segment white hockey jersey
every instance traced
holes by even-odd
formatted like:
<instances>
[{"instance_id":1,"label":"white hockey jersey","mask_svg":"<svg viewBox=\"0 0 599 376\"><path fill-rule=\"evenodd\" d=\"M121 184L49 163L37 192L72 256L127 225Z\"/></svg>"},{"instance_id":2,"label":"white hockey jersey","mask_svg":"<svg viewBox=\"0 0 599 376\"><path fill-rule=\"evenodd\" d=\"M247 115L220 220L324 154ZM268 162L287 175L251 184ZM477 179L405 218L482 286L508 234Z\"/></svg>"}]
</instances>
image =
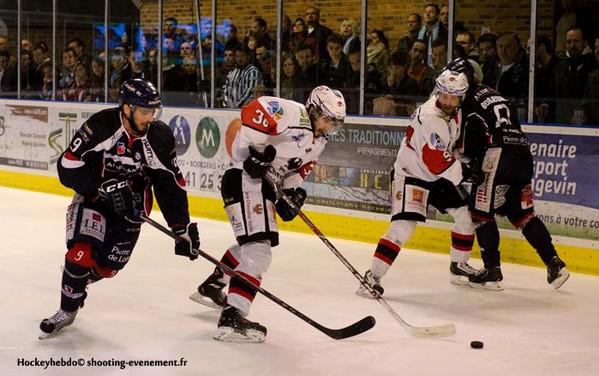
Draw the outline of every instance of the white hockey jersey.
<instances>
[{"instance_id":1,"label":"white hockey jersey","mask_svg":"<svg viewBox=\"0 0 599 376\"><path fill-rule=\"evenodd\" d=\"M394 165L395 179L404 176L417 178L425 181L432 182L444 177L457 185L462 181L462 172L461 163L455 158L459 156L455 147L460 133L461 111L457 112L452 118L447 115L436 105L436 96L432 96L414 112L408 126Z\"/></svg>"},{"instance_id":2,"label":"white hockey jersey","mask_svg":"<svg viewBox=\"0 0 599 376\"><path fill-rule=\"evenodd\" d=\"M249 146L254 147L258 152L263 152L265 147L270 144L276 148L276 156L269 175L276 183L284 188L299 187L310 172L327 143L326 137L315 138L307 111L304 105L293 101L275 97L264 96L252 101L242 108L241 113L242 126L233 144L231 167L243 169L243 162L249 157Z\"/></svg>"}]
</instances>

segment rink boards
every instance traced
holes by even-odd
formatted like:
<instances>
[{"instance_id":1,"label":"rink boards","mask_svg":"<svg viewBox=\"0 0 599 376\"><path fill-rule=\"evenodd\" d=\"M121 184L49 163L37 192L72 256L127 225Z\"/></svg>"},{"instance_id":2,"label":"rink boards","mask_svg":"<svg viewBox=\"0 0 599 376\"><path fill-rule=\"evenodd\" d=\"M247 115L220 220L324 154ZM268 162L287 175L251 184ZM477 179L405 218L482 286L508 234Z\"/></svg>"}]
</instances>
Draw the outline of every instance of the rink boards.
<instances>
[{"instance_id":1,"label":"rink boards","mask_svg":"<svg viewBox=\"0 0 599 376\"><path fill-rule=\"evenodd\" d=\"M326 236L375 243L386 230L389 210L389 171L395 159L408 119L393 119L350 117L341 132L331 140L305 185L310 197L305 211ZM554 237L558 250L573 271L599 275L599 193L595 193L596 167L599 162L599 131L595 128L544 126L526 126L535 159L535 178L533 185L537 213L547 224ZM71 191L61 186L56 177L56 160L69 143L72 135L86 119L99 110L110 106L94 104L36 102L32 101L0 101L0 185L71 196ZM179 164L188 184L191 215L226 221L219 194L220 178L228 163L231 143L239 126L238 111L224 110L203 110L184 108L165 108L161 120L168 124L175 135ZM449 224L443 216L431 210L428 223L419 227L407 247L447 254L449 244ZM502 261L542 266L535 252L516 231L502 229ZM299 218L290 223L280 223L281 229L309 233L309 229ZM271 106L273 117L284 116L275 102ZM374 245L365 245L364 252L371 253Z\"/></svg>"}]
</instances>

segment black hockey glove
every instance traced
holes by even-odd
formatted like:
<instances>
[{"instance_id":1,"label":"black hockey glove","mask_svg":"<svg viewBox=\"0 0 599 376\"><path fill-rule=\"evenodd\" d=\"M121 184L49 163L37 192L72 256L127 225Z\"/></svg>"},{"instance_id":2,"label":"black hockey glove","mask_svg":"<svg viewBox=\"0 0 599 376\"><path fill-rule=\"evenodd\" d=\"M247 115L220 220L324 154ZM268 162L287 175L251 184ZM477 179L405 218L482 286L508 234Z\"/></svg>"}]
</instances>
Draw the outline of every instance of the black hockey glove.
<instances>
[{"instance_id":1,"label":"black hockey glove","mask_svg":"<svg viewBox=\"0 0 599 376\"><path fill-rule=\"evenodd\" d=\"M295 218L298 213L281 197L276 203L276 210L278 214L284 222L290 221ZM297 209L301 209L307 196L307 194L305 190L299 187L294 189L286 189L282 191L287 197L291 199L297 208Z\"/></svg>"},{"instance_id":2,"label":"black hockey glove","mask_svg":"<svg viewBox=\"0 0 599 376\"><path fill-rule=\"evenodd\" d=\"M481 169L478 162L474 160L467 164L462 162L462 175L464 181L468 180L472 182L472 184L477 186L481 184L484 180L485 176L484 172Z\"/></svg>"},{"instance_id":3,"label":"black hockey glove","mask_svg":"<svg viewBox=\"0 0 599 376\"><path fill-rule=\"evenodd\" d=\"M114 214L121 216L133 218L137 216L134 204L133 193L128 180L123 180L119 181L115 179L109 179L101 184L100 188L97 190L102 201L107 205L109 210Z\"/></svg>"},{"instance_id":4,"label":"black hockey glove","mask_svg":"<svg viewBox=\"0 0 599 376\"><path fill-rule=\"evenodd\" d=\"M244 161L243 166L244 170L253 178L255 179L264 177L276 155L276 149L271 145L267 145L263 153L259 152L250 146L249 149L250 154L248 158Z\"/></svg>"},{"instance_id":5,"label":"black hockey glove","mask_svg":"<svg viewBox=\"0 0 599 376\"><path fill-rule=\"evenodd\" d=\"M174 227L172 231L184 240L176 240L175 245L175 254L182 256L189 257L190 260L194 260L198 258L198 251L200 247L199 232L198 233L197 223L188 223L186 226Z\"/></svg>"}]
</instances>

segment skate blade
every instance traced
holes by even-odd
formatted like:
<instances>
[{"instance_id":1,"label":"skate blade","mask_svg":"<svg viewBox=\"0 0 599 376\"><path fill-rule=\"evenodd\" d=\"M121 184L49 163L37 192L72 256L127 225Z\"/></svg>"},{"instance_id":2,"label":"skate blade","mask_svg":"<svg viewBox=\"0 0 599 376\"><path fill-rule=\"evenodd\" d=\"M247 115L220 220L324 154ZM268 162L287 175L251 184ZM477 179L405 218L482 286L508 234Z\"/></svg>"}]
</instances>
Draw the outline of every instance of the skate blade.
<instances>
[{"instance_id":1,"label":"skate blade","mask_svg":"<svg viewBox=\"0 0 599 376\"><path fill-rule=\"evenodd\" d=\"M189 299L195 302L211 308L218 309L222 309L223 307L217 304L209 298L208 298L196 291L197 292L195 292L189 296Z\"/></svg>"},{"instance_id":2,"label":"skate blade","mask_svg":"<svg viewBox=\"0 0 599 376\"><path fill-rule=\"evenodd\" d=\"M56 336L61 332L62 328L54 331L50 333L41 332L41 333L38 337L39 340L43 340L55 337Z\"/></svg>"},{"instance_id":3,"label":"skate blade","mask_svg":"<svg viewBox=\"0 0 599 376\"><path fill-rule=\"evenodd\" d=\"M486 282L480 283L469 282L469 285L473 288L477 289L481 289L493 291L502 291L505 289L498 283L500 282L491 281L490 282Z\"/></svg>"},{"instance_id":4,"label":"skate blade","mask_svg":"<svg viewBox=\"0 0 599 376\"><path fill-rule=\"evenodd\" d=\"M569 279L570 275L570 273L564 268L560 271L561 275L552 282L551 281L551 285L555 288L553 289L558 289Z\"/></svg>"},{"instance_id":5,"label":"skate blade","mask_svg":"<svg viewBox=\"0 0 599 376\"><path fill-rule=\"evenodd\" d=\"M229 327L220 327L217 332L213 337L213 339L224 342L247 343L260 343L264 342L265 338L264 333L252 329L248 329L245 335L241 333L236 332L233 328Z\"/></svg>"},{"instance_id":6,"label":"skate blade","mask_svg":"<svg viewBox=\"0 0 599 376\"><path fill-rule=\"evenodd\" d=\"M449 283L453 285L462 286L470 284L467 276L452 274L454 273L450 273L450 276Z\"/></svg>"}]
</instances>

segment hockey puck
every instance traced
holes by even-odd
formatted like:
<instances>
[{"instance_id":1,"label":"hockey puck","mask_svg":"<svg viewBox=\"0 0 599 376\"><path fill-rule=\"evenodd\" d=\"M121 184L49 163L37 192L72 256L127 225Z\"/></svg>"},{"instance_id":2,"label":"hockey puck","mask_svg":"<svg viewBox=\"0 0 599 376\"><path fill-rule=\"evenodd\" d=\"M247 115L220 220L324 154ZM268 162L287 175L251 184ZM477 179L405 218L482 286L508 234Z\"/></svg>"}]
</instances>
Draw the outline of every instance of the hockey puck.
<instances>
[{"instance_id":1,"label":"hockey puck","mask_svg":"<svg viewBox=\"0 0 599 376\"><path fill-rule=\"evenodd\" d=\"M474 349L482 349L484 345L483 342L479 341L471 341L470 346Z\"/></svg>"}]
</instances>

